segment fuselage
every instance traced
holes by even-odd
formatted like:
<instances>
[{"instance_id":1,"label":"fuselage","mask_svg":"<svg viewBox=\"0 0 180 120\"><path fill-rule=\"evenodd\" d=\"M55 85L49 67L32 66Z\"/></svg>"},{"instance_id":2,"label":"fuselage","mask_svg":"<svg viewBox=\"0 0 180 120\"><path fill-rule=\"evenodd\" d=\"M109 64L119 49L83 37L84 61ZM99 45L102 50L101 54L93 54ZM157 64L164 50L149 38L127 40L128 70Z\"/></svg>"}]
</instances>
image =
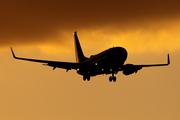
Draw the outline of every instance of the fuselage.
<instances>
[{"instance_id":1,"label":"fuselage","mask_svg":"<svg viewBox=\"0 0 180 120\"><path fill-rule=\"evenodd\" d=\"M110 48L96 55L93 55L89 58L85 60L80 63L80 67L77 71L79 74L84 75L89 74L87 75L94 76L100 74L109 74L113 71L118 71L119 67L124 64L124 63L127 58L127 53L126 49L125 49L121 47L112 47L114 48Z\"/></svg>"}]
</instances>

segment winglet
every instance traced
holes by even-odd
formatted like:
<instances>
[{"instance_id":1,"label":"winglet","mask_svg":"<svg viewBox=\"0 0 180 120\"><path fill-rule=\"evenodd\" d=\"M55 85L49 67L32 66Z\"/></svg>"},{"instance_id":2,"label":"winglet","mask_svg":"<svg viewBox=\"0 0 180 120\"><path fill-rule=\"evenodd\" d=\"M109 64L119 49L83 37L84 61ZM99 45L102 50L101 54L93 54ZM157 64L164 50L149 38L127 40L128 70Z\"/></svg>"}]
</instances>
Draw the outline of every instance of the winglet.
<instances>
[{"instance_id":1,"label":"winglet","mask_svg":"<svg viewBox=\"0 0 180 120\"><path fill-rule=\"evenodd\" d=\"M14 58L17 58L14 53L12 47L11 48L12 54Z\"/></svg>"},{"instance_id":2,"label":"winglet","mask_svg":"<svg viewBox=\"0 0 180 120\"><path fill-rule=\"evenodd\" d=\"M168 66L170 64L170 60L169 55L168 53L168 64L167 62Z\"/></svg>"}]
</instances>

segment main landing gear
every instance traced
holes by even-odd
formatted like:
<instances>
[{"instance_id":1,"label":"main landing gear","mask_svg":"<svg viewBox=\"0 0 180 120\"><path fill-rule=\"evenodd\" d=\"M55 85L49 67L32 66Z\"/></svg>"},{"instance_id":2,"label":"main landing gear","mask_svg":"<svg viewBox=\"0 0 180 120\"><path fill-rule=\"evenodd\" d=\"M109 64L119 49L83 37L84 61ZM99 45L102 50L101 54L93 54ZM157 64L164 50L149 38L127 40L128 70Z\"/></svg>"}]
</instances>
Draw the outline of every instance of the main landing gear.
<instances>
[{"instance_id":1,"label":"main landing gear","mask_svg":"<svg viewBox=\"0 0 180 120\"><path fill-rule=\"evenodd\" d=\"M84 74L83 79L85 82L87 78L87 81L90 81L90 76L89 75L85 75Z\"/></svg>"},{"instance_id":2,"label":"main landing gear","mask_svg":"<svg viewBox=\"0 0 180 120\"><path fill-rule=\"evenodd\" d=\"M110 76L109 79L110 82L113 82L111 81L116 82L116 77L115 76Z\"/></svg>"}]
</instances>

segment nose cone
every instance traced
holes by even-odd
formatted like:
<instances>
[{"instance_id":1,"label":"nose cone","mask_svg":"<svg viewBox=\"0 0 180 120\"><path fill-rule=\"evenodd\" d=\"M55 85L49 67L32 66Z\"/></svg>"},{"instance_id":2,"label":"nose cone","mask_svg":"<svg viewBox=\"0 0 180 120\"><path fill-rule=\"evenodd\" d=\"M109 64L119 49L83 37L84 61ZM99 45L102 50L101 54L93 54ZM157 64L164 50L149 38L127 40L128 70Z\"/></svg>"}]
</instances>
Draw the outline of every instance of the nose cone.
<instances>
[{"instance_id":1,"label":"nose cone","mask_svg":"<svg viewBox=\"0 0 180 120\"><path fill-rule=\"evenodd\" d=\"M116 55L127 56L127 52L125 48L121 47L116 47L112 48L112 53Z\"/></svg>"},{"instance_id":2,"label":"nose cone","mask_svg":"<svg viewBox=\"0 0 180 120\"><path fill-rule=\"evenodd\" d=\"M127 58L127 53L126 49L125 49L122 47L116 47L112 48L112 51L110 53L113 59L116 61L121 62L119 63L123 64Z\"/></svg>"}]
</instances>

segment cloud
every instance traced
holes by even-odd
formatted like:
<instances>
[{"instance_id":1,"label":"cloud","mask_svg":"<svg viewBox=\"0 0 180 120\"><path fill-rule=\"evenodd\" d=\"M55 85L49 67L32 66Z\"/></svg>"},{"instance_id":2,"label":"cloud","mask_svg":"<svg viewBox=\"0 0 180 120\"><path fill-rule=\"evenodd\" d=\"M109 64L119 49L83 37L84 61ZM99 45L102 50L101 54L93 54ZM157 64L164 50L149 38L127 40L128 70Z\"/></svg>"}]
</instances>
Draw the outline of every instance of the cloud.
<instances>
[{"instance_id":1,"label":"cloud","mask_svg":"<svg viewBox=\"0 0 180 120\"><path fill-rule=\"evenodd\" d=\"M68 44L72 38L72 34L76 29L79 33L83 33L82 38L91 41L99 43L103 41L108 44L109 39L113 45L118 42L118 38L125 42L129 43L129 39L136 41L136 44L146 43L147 42L147 37L151 36L148 41L159 40L163 41L166 39L171 38L171 35L178 37L177 31L172 29L177 28L180 11L179 5L180 1L176 0L156 0L146 1L142 0L132 1L134 0L127 1L123 1L113 0L109 1L105 0L101 1L94 0L88 1L78 0L74 1L60 0L26 0L28 1L18 0L14 1L10 0L8 1L3 1L0 6L0 11L1 16L0 23L0 46L3 47L15 46L30 45L42 45L46 44L64 46L68 47ZM166 32L167 38L162 39L158 31L164 31L164 35ZM170 27L172 31L169 30ZM176 31L175 33L172 32Z\"/></svg>"}]
</instances>

